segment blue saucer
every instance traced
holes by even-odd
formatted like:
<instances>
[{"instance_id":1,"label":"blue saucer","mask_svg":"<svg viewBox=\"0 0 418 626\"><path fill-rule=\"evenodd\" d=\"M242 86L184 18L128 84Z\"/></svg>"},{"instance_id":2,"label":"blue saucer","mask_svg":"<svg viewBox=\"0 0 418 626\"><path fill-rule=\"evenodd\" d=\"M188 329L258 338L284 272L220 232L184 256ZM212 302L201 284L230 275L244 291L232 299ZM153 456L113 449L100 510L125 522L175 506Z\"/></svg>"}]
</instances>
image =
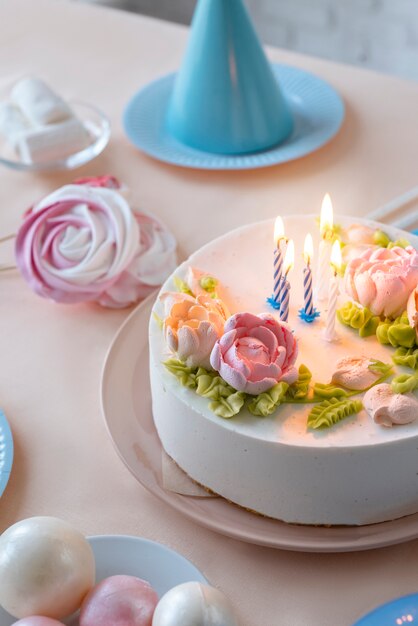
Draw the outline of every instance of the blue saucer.
<instances>
[{"instance_id":1,"label":"blue saucer","mask_svg":"<svg viewBox=\"0 0 418 626\"><path fill-rule=\"evenodd\" d=\"M286 162L299 158L318 149L328 142L338 132L344 117L344 104L337 92L327 83L318 77L297 68L281 65L272 65L273 69L290 106L294 121L294 129L289 139L277 146L264 151L238 156L207 153L187 146L181 143L167 132L165 120L167 108L176 74L171 74L149 84L134 95L124 111L123 121L125 132L132 143L138 148L156 159L177 165L201 169L232 170L259 168Z\"/></svg>"},{"instance_id":2,"label":"blue saucer","mask_svg":"<svg viewBox=\"0 0 418 626\"><path fill-rule=\"evenodd\" d=\"M10 428L4 413L0 410L0 496L3 494L9 479L13 461L13 440Z\"/></svg>"},{"instance_id":3,"label":"blue saucer","mask_svg":"<svg viewBox=\"0 0 418 626\"><path fill-rule=\"evenodd\" d=\"M416 624L418 620L418 594L411 594L389 602L381 606L369 613L354 624L353 626L408 626L411 624Z\"/></svg>"}]
</instances>

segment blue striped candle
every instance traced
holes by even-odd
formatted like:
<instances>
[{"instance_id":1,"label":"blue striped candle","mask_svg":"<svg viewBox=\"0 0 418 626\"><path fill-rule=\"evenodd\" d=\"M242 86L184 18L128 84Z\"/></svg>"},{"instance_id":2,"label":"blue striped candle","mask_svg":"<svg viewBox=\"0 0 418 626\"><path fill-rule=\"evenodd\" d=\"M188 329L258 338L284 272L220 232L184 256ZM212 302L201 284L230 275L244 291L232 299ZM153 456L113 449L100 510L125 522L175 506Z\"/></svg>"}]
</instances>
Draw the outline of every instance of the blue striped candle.
<instances>
[{"instance_id":1,"label":"blue striped candle","mask_svg":"<svg viewBox=\"0 0 418 626\"><path fill-rule=\"evenodd\" d=\"M279 317L281 321L287 322L289 314L290 290L290 284L286 277L284 277L281 284L280 297L279 295L280 302L280 306Z\"/></svg>"},{"instance_id":2,"label":"blue striped candle","mask_svg":"<svg viewBox=\"0 0 418 626\"><path fill-rule=\"evenodd\" d=\"M283 274L283 265L284 257L283 246L286 241L284 231L284 225L281 217L277 216L274 227L274 242L276 246L274 253L274 263L273 286L273 302L279 303L281 285Z\"/></svg>"},{"instance_id":3,"label":"blue striped candle","mask_svg":"<svg viewBox=\"0 0 418 626\"><path fill-rule=\"evenodd\" d=\"M309 264L303 269L303 276L304 298L304 304L305 314L309 316L313 314L314 309L313 302L312 277L312 271Z\"/></svg>"},{"instance_id":4,"label":"blue striped candle","mask_svg":"<svg viewBox=\"0 0 418 626\"><path fill-rule=\"evenodd\" d=\"M277 302L279 301L280 291L283 273L283 252L281 248L281 241L279 241L277 247L274 251L274 274L273 297L274 301Z\"/></svg>"},{"instance_id":5,"label":"blue striped candle","mask_svg":"<svg viewBox=\"0 0 418 626\"><path fill-rule=\"evenodd\" d=\"M289 314L290 290L290 284L287 277L294 264L294 241L289 239L284 260L284 274L282 278L279 299L280 304L279 317L282 321L287 322Z\"/></svg>"},{"instance_id":6,"label":"blue striped candle","mask_svg":"<svg viewBox=\"0 0 418 626\"><path fill-rule=\"evenodd\" d=\"M312 277L312 273L310 265L313 257L313 242L312 237L310 233L308 233L305 238L304 247L304 258L306 265L303 271L304 304L304 311L307 316L311 316L314 311L313 300Z\"/></svg>"}]
</instances>

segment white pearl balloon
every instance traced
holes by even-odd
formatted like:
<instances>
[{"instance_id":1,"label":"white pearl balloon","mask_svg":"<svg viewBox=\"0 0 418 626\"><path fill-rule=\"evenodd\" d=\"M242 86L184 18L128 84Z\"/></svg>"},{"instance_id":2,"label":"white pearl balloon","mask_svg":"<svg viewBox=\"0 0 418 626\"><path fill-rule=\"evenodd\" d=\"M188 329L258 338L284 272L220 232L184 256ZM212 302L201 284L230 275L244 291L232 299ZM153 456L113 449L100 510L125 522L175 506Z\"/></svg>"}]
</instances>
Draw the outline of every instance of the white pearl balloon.
<instances>
[{"instance_id":1,"label":"white pearl balloon","mask_svg":"<svg viewBox=\"0 0 418 626\"><path fill-rule=\"evenodd\" d=\"M189 582L177 586L168 591L160 600L154 612L152 626L239 626L233 611L232 605L226 596L216 588L196 582Z\"/></svg>"},{"instance_id":2,"label":"white pearl balloon","mask_svg":"<svg viewBox=\"0 0 418 626\"><path fill-rule=\"evenodd\" d=\"M78 609L84 597L93 585L95 578L95 563L92 550L85 537L66 522L52 517L34 517L15 523L0 536L0 605L13 616L20 618L36 615L60 619L69 615Z\"/></svg>"}]
</instances>

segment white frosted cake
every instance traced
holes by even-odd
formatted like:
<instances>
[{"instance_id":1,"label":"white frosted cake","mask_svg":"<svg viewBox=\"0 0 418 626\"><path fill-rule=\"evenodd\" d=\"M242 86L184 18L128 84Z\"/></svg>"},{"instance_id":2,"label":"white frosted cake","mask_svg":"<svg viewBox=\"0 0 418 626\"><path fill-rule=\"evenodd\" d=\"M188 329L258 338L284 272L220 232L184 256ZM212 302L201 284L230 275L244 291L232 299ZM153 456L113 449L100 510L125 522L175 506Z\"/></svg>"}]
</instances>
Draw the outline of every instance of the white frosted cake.
<instances>
[{"instance_id":1,"label":"white frosted cake","mask_svg":"<svg viewBox=\"0 0 418 626\"><path fill-rule=\"evenodd\" d=\"M150 367L154 422L164 449L193 480L234 503L257 513L294 524L361 525L385 521L418 512L418 407L418 347L416 338L418 265L418 237L408 236L411 246L386 244L407 234L368 221L351 229L354 219L341 219L343 252L348 265L340 281L335 336L331 342L325 338L328 301L315 304L322 314L309 324L297 314L304 305L303 271L305 262L302 256L305 234L312 232L316 251L319 243L318 225L313 216L285 217L285 234L295 242L295 265L289 273L290 307L287 325L279 319L280 313L265 301L273 292L273 220L241 227L198 250L163 285L150 322ZM318 281L315 257L312 264L314 288ZM388 237L374 231L382 227Z\"/></svg>"}]
</instances>

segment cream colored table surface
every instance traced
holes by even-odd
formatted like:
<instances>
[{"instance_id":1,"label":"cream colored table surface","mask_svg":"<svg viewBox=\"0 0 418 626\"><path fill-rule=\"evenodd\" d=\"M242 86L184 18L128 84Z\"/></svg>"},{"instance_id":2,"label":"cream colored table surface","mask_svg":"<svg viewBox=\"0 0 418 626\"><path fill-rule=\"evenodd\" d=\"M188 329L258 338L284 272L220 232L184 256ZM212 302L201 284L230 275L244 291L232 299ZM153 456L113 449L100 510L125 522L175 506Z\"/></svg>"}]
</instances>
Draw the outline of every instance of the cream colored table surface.
<instances>
[{"instance_id":1,"label":"cream colored table surface","mask_svg":"<svg viewBox=\"0 0 418 626\"><path fill-rule=\"evenodd\" d=\"M10 420L15 442L15 460L9 485L0 501L0 531L22 518L39 514L64 517L87 534L117 533L138 535L160 541L183 553L233 600L243 626L347 626L372 607L397 596L418 590L418 541L369 552L330 555L293 553L266 549L232 540L198 527L146 492L118 459L105 428L99 405L100 377L105 355L113 336L129 311L113 312L88 305L72 306L57 305L33 295L16 272L0 275L0 403ZM242 223L282 214L318 211L324 191L331 191L336 212L362 215L418 183L418 85L277 50L269 51L272 59L310 70L333 84L345 99L347 114L343 129L327 147L299 161L258 171L236 172L201 172L168 166L154 161L136 151L125 138L121 126L122 109L134 92L151 80L178 67L186 39L187 29L121 12L57 0L2 0L0 4L0 80L6 82L29 72L42 76L66 96L75 96L97 104L110 116L113 126L112 140L104 154L75 175L116 174L132 188L140 205L162 217L178 238L182 257L210 239ZM16 232L23 210L42 195L73 179L74 174L33 175L0 169L0 234ZM0 262L11 261L12 248L1 246Z\"/></svg>"}]
</instances>

